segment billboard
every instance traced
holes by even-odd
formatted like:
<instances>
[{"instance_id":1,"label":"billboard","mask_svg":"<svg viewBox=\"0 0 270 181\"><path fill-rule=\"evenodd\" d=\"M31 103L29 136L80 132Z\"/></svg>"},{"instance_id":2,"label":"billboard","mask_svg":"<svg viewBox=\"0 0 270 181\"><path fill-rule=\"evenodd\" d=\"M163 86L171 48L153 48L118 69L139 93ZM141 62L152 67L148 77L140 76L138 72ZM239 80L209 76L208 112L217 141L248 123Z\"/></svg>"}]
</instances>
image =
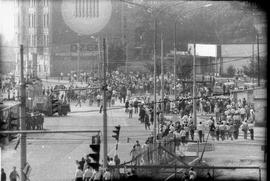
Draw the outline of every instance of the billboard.
<instances>
[{"instance_id":1,"label":"billboard","mask_svg":"<svg viewBox=\"0 0 270 181\"><path fill-rule=\"evenodd\" d=\"M217 57L217 45L213 44L195 44L196 46L196 56L215 57ZM193 54L194 56L194 44L188 44L188 50L192 56Z\"/></svg>"}]
</instances>

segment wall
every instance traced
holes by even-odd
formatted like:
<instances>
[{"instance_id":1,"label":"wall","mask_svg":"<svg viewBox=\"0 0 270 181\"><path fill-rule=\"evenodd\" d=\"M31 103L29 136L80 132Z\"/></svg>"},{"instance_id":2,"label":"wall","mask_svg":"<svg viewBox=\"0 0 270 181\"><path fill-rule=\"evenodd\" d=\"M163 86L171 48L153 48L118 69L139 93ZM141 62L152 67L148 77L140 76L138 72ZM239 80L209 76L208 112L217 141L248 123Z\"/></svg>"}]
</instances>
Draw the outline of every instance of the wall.
<instances>
[{"instance_id":1,"label":"wall","mask_svg":"<svg viewBox=\"0 0 270 181\"><path fill-rule=\"evenodd\" d=\"M246 99L248 103L250 103L254 105L256 121L256 125L265 125L267 120L266 114L267 112L267 92L266 88L257 88L248 90L240 91L234 91L233 94L234 100L238 100L239 99L243 100L244 97Z\"/></svg>"}]
</instances>

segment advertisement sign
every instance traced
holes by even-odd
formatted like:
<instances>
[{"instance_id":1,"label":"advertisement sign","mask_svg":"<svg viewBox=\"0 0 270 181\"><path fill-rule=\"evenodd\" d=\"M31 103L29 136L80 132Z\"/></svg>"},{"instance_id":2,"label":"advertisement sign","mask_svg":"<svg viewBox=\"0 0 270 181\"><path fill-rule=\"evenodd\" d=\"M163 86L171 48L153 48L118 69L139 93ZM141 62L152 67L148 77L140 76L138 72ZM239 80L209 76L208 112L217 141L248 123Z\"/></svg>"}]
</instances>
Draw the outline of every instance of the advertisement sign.
<instances>
[{"instance_id":1,"label":"advertisement sign","mask_svg":"<svg viewBox=\"0 0 270 181\"><path fill-rule=\"evenodd\" d=\"M196 47L196 56L215 57L217 56L217 45L211 44L197 44L195 45ZM194 44L188 44L188 50L192 56L193 54L194 56Z\"/></svg>"}]
</instances>

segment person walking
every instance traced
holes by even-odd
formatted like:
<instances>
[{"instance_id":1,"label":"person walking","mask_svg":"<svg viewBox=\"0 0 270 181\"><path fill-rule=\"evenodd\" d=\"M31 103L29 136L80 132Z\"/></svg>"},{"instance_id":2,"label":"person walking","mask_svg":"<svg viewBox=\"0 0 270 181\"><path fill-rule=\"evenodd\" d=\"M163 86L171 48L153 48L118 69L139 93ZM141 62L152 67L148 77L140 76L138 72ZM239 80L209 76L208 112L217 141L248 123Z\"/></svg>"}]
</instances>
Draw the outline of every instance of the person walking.
<instances>
[{"instance_id":1,"label":"person walking","mask_svg":"<svg viewBox=\"0 0 270 181\"><path fill-rule=\"evenodd\" d=\"M142 150L141 146L138 140L137 139L135 146L134 144L135 148L134 146L136 155L137 157L140 153L141 155ZM140 155L136 160L136 165L139 166L140 165L141 157Z\"/></svg>"},{"instance_id":2,"label":"person walking","mask_svg":"<svg viewBox=\"0 0 270 181\"><path fill-rule=\"evenodd\" d=\"M203 131L203 127L202 122L199 122L198 126L197 124L197 127L199 138L200 143L202 143L202 135L203 137L202 133Z\"/></svg>"},{"instance_id":3,"label":"person walking","mask_svg":"<svg viewBox=\"0 0 270 181\"><path fill-rule=\"evenodd\" d=\"M77 104L75 106L76 108L78 104L81 108L81 97L80 93L77 97Z\"/></svg>"},{"instance_id":4,"label":"person walking","mask_svg":"<svg viewBox=\"0 0 270 181\"><path fill-rule=\"evenodd\" d=\"M251 140L254 140L254 123L252 120L248 125L249 130L250 134Z\"/></svg>"},{"instance_id":5,"label":"person walking","mask_svg":"<svg viewBox=\"0 0 270 181\"><path fill-rule=\"evenodd\" d=\"M1 168L1 181L6 181L6 173L5 173L3 168Z\"/></svg>"},{"instance_id":6,"label":"person walking","mask_svg":"<svg viewBox=\"0 0 270 181\"><path fill-rule=\"evenodd\" d=\"M216 127L215 125L216 129L215 128L216 137L217 141L219 141L220 133L220 128L219 130L220 125L217 121Z\"/></svg>"},{"instance_id":7,"label":"person walking","mask_svg":"<svg viewBox=\"0 0 270 181\"><path fill-rule=\"evenodd\" d=\"M133 113L137 114L138 112L138 101L136 97L134 101L134 106L135 112Z\"/></svg>"},{"instance_id":8,"label":"person walking","mask_svg":"<svg viewBox=\"0 0 270 181\"><path fill-rule=\"evenodd\" d=\"M191 140L194 141L194 133L196 128L194 124L192 123L194 122L190 122L189 128L190 132Z\"/></svg>"},{"instance_id":9,"label":"person walking","mask_svg":"<svg viewBox=\"0 0 270 181\"><path fill-rule=\"evenodd\" d=\"M20 177L17 171L16 172L16 168L14 165L13 170L10 174L9 176L10 180L11 181L17 181L17 178L21 178Z\"/></svg>"},{"instance_id":10,"label":"person walking","mask_svg":"<svg viewBox=\"0 0 270 181\"><path fill-rule=\"evenodd\" d=\"M219 127L221 138L222 141L226 140L225 139L225 130L226 128L223 122L222 122L220 126Z\"/></svg>"},{"instance_id":11,"label":"person walking","mask_svg":"<svg viewBox=\"0 0 270 181\"><path fill-rule=\"evenodd\" d=\"M131 104L129 104L128 110L129 114L129 118L132 118L133 112L133 105Z\"/></svg>"},{"instance_id":12,"label":"person walking","mask_svg":"<svg viewBox=\"0 0 270 181\"><path fill-rule=\"evenodd\" d=\"M97 107L100 107L101 100L102 98L100 94L98 92L97 98L96 96L97 103Z\"/></svg>"},{"instance_id":13,"label":"person walking","mask_svg":"<svg viewBox=\"0 0 270 181\"><path fill-rule=\"evenodd\" d=\"M241 127L242 132L243 130L244 135L244 139L247 139L247 133L249 129L248 126L246 119L242 124Z\"/></svg>"},{"instance_id":14,"label":"person walking","mask_svg":"<svg viewBox=\"0 0 270 181\"><path fill-rule=\"evenodd\" d=\"M145 126L145 130L149 129L150 131L150 122L149 115L147 114L145 114L145 119L144 120Z\"/></svg>"}]
</instances>

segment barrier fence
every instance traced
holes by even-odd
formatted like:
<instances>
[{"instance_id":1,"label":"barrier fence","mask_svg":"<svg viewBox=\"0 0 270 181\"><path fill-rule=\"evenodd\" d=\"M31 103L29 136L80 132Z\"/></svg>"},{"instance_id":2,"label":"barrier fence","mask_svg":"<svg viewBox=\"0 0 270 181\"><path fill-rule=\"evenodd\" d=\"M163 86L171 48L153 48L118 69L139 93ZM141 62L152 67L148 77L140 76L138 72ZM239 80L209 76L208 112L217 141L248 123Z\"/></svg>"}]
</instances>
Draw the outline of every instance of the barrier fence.
<instances>
[{"instance_id":1,"label":"barrier fence","mask_svg":"<svg viewBox=\"0 0 270 181\"><path fill-rule=\"evenodd\" d=\"M112 174L112 180L124 179L131 173L135 174L140 178L152 178L156 180L162 180L167 181L171 180L178 179L184 176L185 172L189 171L191 167L190 166L168 165L143 165L139 166L135 165L122 165L118 166L108 166L108 168ZM196 173L197 178L203 179L202 180L206 178L213 181L216 180L253 180L262 181L262 167L252 166L245 167L237 166L192 166L192 167ZM209 173L210 177L207 177Z\"/></svg>"}]
</instances>

